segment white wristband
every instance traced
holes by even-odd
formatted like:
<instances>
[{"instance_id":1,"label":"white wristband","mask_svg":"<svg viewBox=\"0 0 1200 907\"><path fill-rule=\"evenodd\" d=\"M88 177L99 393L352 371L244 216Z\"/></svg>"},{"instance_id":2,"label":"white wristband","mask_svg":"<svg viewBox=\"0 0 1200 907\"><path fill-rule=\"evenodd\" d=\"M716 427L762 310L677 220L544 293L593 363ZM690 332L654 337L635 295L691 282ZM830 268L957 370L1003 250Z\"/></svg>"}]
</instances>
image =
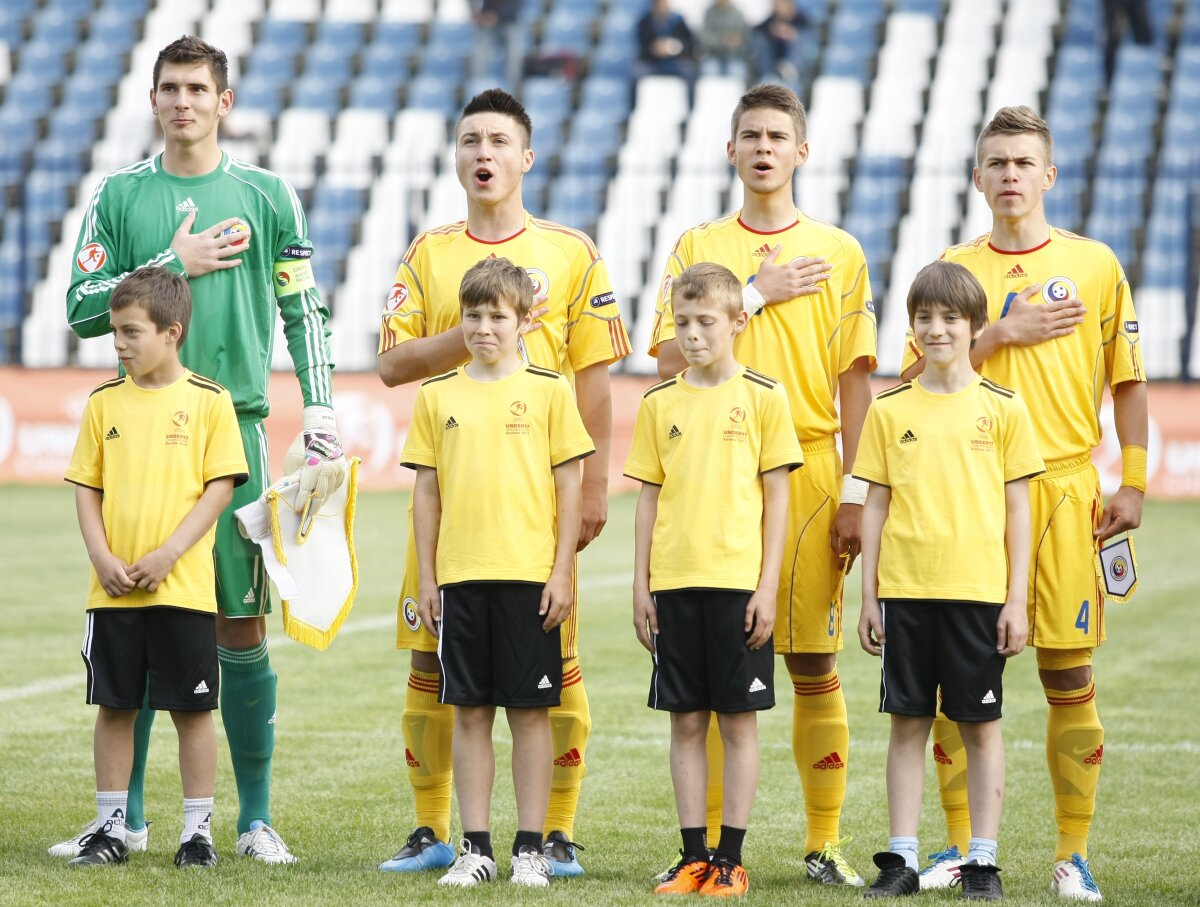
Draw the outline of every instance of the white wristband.
<instances>
[{"instance_id":1,"label":"white wristband","mask_svg":"<svg viewBox=\"0 0 1200 907\"><path fill-rule=\"evenodd\" d=\"M767 304L762 294L755 287L753 283L749 283L742 290L743 309L748 315L752 316L756 314Z\"/></svg>"},{"instance_id":2,"label":"white wristband","mask_svg":"<svg viewBox=\"0 0 1200 907\"><path fill-rule=\"evenodd\" d=\"M302 430L307 431L317 430L337 434L336 422L334 411L331 407L320 405L310 405L303 408L302 423Z\"/></svg>"},{"instance_id":3,"label":"white wristband","mask_svg":"<svg viewBox=\"0 0 1200 907\"><path fill-rule=\"evenodd\" d=\"M866 499L868 487L868 481L857 478L850 474L844 474L840 499L840 504L864 505Z\"/></svg>"}]
</instances>

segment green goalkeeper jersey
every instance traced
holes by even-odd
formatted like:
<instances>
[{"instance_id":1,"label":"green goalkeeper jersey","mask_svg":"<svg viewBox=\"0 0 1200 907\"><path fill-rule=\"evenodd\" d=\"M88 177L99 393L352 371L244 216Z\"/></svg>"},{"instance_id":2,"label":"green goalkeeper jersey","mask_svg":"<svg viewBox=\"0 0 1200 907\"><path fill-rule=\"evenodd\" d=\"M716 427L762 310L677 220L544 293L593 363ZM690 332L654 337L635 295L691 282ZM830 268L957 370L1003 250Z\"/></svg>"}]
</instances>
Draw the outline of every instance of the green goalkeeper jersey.
<instances>
[{"instance_id":1,"label":"green goalkeeper jersey","mask_svg":"<svg viewBox=\"0 0 1200 907\"><path fill-rule=\"evenodd\" d=\"M321 301L313 279L306 217L294 189L281 177L223 154L219 167L207 175L185 178L164 172L159 155L106 175L99 183L88 206L79 235L67 305L69 326L82 338L110 333L109 306L111 292L124 276L141 266L160 266L187 276L182 263L170 248L171 240L189 211L196 210L193 233L236 216L252 233L247 250L234 256L243 263L189 280L193 298L193 312L188 336L179 354L184 365L229 389L238 415L265 418L269 410L267 395L276 307L283 319L284 333L306 405L332 406L332 364L329 353L328 311Z\"/></svg>"}]
</instances>

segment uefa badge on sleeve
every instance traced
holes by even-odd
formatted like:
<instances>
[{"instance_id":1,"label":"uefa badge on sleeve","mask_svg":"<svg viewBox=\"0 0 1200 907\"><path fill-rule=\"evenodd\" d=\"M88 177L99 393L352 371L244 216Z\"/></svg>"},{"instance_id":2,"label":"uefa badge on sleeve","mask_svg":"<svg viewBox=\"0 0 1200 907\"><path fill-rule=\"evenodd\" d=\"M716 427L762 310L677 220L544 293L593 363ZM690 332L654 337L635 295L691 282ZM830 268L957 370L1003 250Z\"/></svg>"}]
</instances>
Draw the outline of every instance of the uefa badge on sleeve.
<instances>
[{"instance_id":1,"label":"uefa badge on sleeve","mask_svg":"<svg viewBox=\"0 0 1200 907\"><path fill-rule=\"evenodd\" d=\"M1104 584L1105 596L1119 603L1128 603L1137 587L1137 576L1135 554L1131 537L1127 535L1122 539L1101 547L1097 555Z\"/></svg>"}]
</instances>

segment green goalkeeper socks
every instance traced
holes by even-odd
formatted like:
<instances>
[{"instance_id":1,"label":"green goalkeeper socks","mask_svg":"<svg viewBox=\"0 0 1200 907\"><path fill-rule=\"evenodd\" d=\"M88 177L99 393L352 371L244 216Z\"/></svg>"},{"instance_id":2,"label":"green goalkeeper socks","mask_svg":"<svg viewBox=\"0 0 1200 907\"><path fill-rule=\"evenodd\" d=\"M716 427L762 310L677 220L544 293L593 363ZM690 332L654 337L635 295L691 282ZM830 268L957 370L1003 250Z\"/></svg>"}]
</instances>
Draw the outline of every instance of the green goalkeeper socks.
<instances>
[{"instance_id":1,"label":"green goalkeeper socks","mask_svg":"<svg viewBox=\"0 0 1200 907\"><path fill-rule=\"evenodd\" d=\"M240 805L237 828L239 834L249 831L252 821L259 820L270 825L270 780L274 741L277 677L270 667L266 641L251 650L233 650L218 647L218 657L222 669L220 695L221 712L232 761Z\"/></svg>"},{"instance_id":2,"label":"green goalkeeper socks","mask_svg":"<svg viewBox=\"0 0 1200 907\"><path fill-rule=\"evenodd\" d=\"M147 687L142 706L138 713L134 727L134 752L132 768L128 788L128 799L126 811L125 827L130 830L139 831L145 828L144 786L149 744L155 715L155 711L149 707L149 682Z\"/></svg>"}]
</instances>

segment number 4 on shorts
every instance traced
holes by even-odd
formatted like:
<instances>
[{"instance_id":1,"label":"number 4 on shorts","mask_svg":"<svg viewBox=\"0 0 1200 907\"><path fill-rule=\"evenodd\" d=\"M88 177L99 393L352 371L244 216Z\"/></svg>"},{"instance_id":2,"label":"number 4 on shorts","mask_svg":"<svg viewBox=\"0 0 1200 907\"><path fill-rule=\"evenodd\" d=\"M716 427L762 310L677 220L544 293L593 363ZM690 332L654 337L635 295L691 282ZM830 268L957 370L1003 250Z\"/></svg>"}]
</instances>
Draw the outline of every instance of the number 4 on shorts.
<instances>
[{"instance_id":1,"label":"number 4 on shorts","mask_svg":"<svg viewBox=\"0 0 1200 907\"><path fill-rule=\"evenodd\" d=\"M1084 600L1078 613L1076 618L1075 627L1082 630L1085 635L1088 633L1089 627L1090 605L1089 600Z\"/></svg>"}]
</instances>

